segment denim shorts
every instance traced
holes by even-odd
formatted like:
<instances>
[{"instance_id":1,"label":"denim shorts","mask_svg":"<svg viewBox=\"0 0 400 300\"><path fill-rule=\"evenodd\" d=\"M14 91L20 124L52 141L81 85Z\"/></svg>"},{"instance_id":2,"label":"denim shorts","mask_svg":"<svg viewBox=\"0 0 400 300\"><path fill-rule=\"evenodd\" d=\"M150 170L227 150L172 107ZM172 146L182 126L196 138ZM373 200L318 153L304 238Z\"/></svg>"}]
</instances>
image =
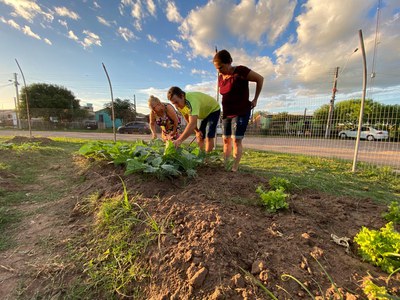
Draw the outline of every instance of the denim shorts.
<instances>
[{"instance_id":1,"label":"denim shorts","mask_svg":"<svg viewBox=\"0 0 400 300\"><path fill-rule=\"evenodd\" d=\"M215 138L216 133L216 129L220 116L220 110L219 110L210 114L204 119L201 122L199 130L201 131L204 138Z\"/></svg>"},{"instance_id":2,"label":"denim shorts","mask_svg":"<svg viewBox=\"0 0 400 300\"><path fill-rule=\"evenodd\" d=\"M250 117L251 112L250 110L247 114L233 117L227 117L222 120L223 134L223 136L228 137L230 137L238 139L243 139L245 133L247 128Z\"/></svg>"}]
</instances>

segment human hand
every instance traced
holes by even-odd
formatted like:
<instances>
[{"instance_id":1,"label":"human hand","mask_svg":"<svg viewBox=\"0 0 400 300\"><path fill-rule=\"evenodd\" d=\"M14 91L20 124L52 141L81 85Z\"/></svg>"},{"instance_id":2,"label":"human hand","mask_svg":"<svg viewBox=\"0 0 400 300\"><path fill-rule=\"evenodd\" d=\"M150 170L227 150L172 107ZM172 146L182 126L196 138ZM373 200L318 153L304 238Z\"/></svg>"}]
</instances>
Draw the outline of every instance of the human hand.
<instances>
[{"instance_id":1,"label":"human hand","mask_svg":"<svg viewBox=\"0 0 400 300\"><path fill-rule=\"evenodd\" d=\"M182 141L178 140L174 140L176 141L172 141L175 147L178 148L179 148L179 147L182 143Z\"/></svg>"},{"instance_id":2,"label":"human hand","mask_svg":"<svg viewBox=\"0 0 400 300\"><path fill-rule=\"evenodd\" d=\"M257 104L257 100L252 100L251 103L251 109L255 108Z\"/></svg>"}]
</instances>

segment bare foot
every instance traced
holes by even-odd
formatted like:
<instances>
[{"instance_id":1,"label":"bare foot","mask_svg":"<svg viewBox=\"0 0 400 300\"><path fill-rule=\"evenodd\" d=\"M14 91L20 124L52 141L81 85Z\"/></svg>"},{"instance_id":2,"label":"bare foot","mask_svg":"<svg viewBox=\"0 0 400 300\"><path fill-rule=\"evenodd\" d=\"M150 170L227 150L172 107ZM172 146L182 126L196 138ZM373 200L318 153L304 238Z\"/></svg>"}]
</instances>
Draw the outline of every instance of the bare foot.
<instances>
[{"instance_id":1,"label":"bare foot","mask_svg":"<svg viewBox=\"0 0 400 300\"><path fill-rule=\"evenodd\" d=\"M237 172L239 167L239 164L235 161L232 167L231 171L233 172Z\"/></svg>"}]
</instances>

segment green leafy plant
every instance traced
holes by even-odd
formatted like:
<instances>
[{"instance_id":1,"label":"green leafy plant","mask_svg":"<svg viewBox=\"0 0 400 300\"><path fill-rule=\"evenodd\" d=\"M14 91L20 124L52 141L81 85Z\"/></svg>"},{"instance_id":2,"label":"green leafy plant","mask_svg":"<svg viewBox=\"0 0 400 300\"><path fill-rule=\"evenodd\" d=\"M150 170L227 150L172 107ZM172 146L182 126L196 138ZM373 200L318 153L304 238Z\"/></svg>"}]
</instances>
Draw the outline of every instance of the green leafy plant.
<instances>
[{"instance_id":1,"label":"green leafy plant","mask_svg":"<svg viewBox=\"0 0 400 300\"><path fill-rule=\"evenodd\" d=\"M363 286L363 291L368 298L368 299L373 300L385 300L390 299L390 296L384 286L379 286L372 282L371 278L367 278L367 279L363 281L362 288Z\"/></svg>"},{"instance_id":2,"label":"green leafy plant","mask_svg":"<svg viewBox=\"0 0 400 300\"><path fill-rule=\"evenodd\" d=\"M396 224L400 224L400 205L398 202L392 201L388 207L388 212L384 213L383 216L387 221L390 221Z\"/></svg>"},{"instance_id":3,"label":"green leafy plant","mask_svg":"<svg viewBox=\"0 0 400 300\"><path fill-rule=\"evenodd\" d=\"M110 161L117 165L125 165L126 168L125 175L136 173L146 173L154 175L159 178L173 177L185 174L189 177L195 177L197 167L204 162L206 154L197 147L191 147L187 146L176 148L172 142L168 140L165 144L161 141L157 140L146 142L140 140L130 144L121 142L111 143L97 142L85 144L80 148L79 153L88 157L93 157Z\"/></svg>"},{"instance_id":4,"label":"green leafy plant","mask_svg":"<svg viewBox=\"0 0 400 300\"><path fill-rule=\"evenodd\" d=\"M354 240L359 246L359 252L363 259L379 267L386 272L391 273L400 267L400 232L395 231L393 223L389 222L379 230L370 230L363 226L359 233L355 236Z\"/></svg>"},{"instance_id":5,"label":"green leafy plant","mask_svg":"<svg viewBox=\"0 0 400 300\"><path fill-rule=\"evenodd\" d=\"M280 177L276 177L274 176L269 180L269 184L272 190L276 190L283 187L284 191L290 191L292 187L292 183L288 180L284 178Z\"/></svg>"},{"instance_id":6,"label":"green leafy plant","mask_svg":"<svg viewBox=\"0 0 400 300\"><path fill-rule=\"evenodd\" d=\"M286 209L290 206L287 202L287 198L289 195L285 193L283 188L280 188L274 191L264 191L262 187L258 186L256 190L256 192L260 195L262 204L269 212L275 212L280 209Z\"/></svg>"}]
</instances>

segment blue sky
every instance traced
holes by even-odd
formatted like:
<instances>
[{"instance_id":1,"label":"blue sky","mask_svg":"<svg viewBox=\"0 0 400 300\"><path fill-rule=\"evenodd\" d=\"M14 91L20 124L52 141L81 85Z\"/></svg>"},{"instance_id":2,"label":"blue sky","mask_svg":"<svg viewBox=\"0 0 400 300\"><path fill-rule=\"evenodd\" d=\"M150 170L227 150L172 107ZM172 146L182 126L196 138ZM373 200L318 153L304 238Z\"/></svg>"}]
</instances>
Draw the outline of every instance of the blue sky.
<instances>
[{"instance_id":1,"label":"blue sky","mask_svg":"<svg viewBox=\"0 0 400 300\"><path fill-rule=\"evenodd\" d=\"M74 0L70 1L52 0L0 0L0 109L14 108L15 87L11 81L14 73L18 73L18 82L23 83L15 58L17 59L24 73L27 84L38 83L58 84L72 91L82 104L92 103L96 109L101 109L105 103L110 102L110 90L102 65L106 66L112 82L114 98L132 99L135 95L139 112L148 113L147 100L152 93L166 102L166 92L170 86L177 85L187 91L196 90L216 96L216 72L212 63L212 57L216 47L230 51L235 65L244 64L265 77L264 86L257 109L270 112L287 111L291 103L313 99L330 99L334 68L339 67L338 98L360 97L362 86L362 62L361 51L353 52L359 45L358 29L362 29L367 57L368 71L377 73L369 88L371 98L389 104L400 104L400 0L375 1L369 0L266 0L260 1L250 0L236 1L224 0L204 1L130 0ZM379 14L378 33L376 29L378 10ZM372 63L374 52L375 58L374 68Z\"/></svg>"}]
</instances>

